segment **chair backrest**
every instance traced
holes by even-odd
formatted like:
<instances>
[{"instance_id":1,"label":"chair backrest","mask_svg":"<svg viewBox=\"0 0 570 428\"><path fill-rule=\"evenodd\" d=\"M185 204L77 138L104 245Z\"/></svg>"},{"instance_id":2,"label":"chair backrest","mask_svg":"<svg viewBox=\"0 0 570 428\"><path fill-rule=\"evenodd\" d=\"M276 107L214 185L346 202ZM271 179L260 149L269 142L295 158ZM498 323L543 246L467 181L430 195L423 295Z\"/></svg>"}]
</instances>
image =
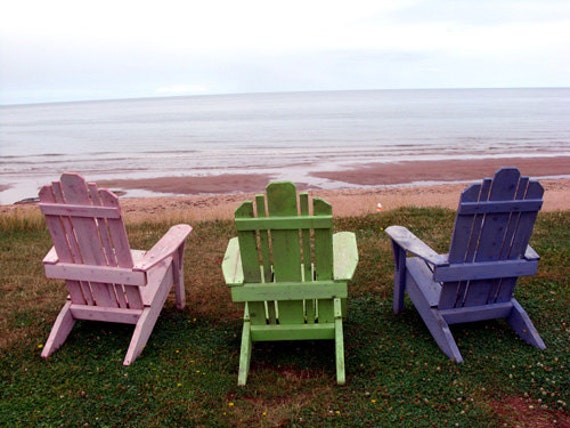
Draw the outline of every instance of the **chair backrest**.
<instances>
[{"instance_id":1,"label":"chair backrest","mask_svg":"<svg viewBox=\"0 0 570 428\"><path fill-rule=\"evenodd\" d=\"M98 189L96 183L87 183L83 177L74 173L66 173L61 176L61 180L42 187L39 194L41 210L45 217L60 264L70 275L65 278L72 303L97 306L141 309L143 305L139 287L131 284L117 283L118 276L113 277L113 268L122 268L129 269L133 267L133 259L117 196L107 189Z\"/></svg>"},{"instance_id":2,"label":"chair backrest","mask_svg":"<svg viewBox=\"0 0 570 428\"><path fill-rule=\"evenodd\" d=\"M314 197L311 213L308 194L304 192L300 193L298 201L295 185L289 182L275 182L267 185L266 196L257 194L255 202L246 201L236 211L235 219L245 283L293 283L297 284L322 281L333 282L333 233L332 206L321 199ZM294 323L331 322L334 318L332 299L318 302L314 299L304 300L303 292L297 288L295 297L276 303L260 302L250 303L250 311L259 315L251 320L253 324L272 323ZM269 290L266 295L268 300L273 300ZM258 316L265 311L265 317Z\"/></svg>"},{"instance_id":3,"label":"chair backrest","mask_svg":"<svg viewBox=\"0 0 570 428\"><path fill-rule=\"evenodd\" d=\"M479 184L470 185L461 195L449 252L450 271L455 271L455 279L451 274L448 281L444 282L439 304L439 308L449 308L506 302L511 299L518 276L532 274L532 266L527 267L523 259L531 236L537 215L542 206L544 190L538 182L522 176L517 168L504 168L497 171L493 179L487 178Z\"/></svg>"},{"instance_id":4,"label":"chair backrest","mask_svg":"<svg viewBox=\"0 0 570 428\"><path fill-rule=\"evenodd\" d=\"M300 282L318 280L329 280L333 279L332 218L332 206L321 199L314 197L312 213L309 208L309 198L306 192L300 193L298 203L295 185L289 182L275 182L268 185L265 195L256 195L255 211L253 201L246 201L236 211L236 224L245 279L245 283L275 282Z\"/></svg>"}]
</instances>

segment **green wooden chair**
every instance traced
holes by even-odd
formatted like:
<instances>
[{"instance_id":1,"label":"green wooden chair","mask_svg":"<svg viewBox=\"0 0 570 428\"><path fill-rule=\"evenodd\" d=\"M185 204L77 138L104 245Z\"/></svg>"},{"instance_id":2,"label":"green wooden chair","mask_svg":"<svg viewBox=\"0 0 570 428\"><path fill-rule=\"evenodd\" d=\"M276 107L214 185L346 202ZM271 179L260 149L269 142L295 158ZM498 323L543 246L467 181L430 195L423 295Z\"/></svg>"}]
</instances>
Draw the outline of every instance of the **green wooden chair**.
<instances>
[{"instance_id":1,"label":"green wooden chair","mask_svg":"<svg viewBox=\"0 0 570 428\"><path fill-rule=\"evenodd\" d=\"M238 236L230 240L223 260L222 267L226 283L230 286L233 302L245 302L244 321L238 379L238 385L245 385L249 370L253 342L272 341L335 339L337 384L345 384L343 324L346 309L347 283L353 276L358 260L358 255L355 234L350 232L333 233L332 205L316 197L310 210L308 193L300 193L298 202L295 184L288 182L275 182L267 185L266 196L257 194L255 203L246 200L235 212L235 220Z\"/></svg>"}]
</instances>

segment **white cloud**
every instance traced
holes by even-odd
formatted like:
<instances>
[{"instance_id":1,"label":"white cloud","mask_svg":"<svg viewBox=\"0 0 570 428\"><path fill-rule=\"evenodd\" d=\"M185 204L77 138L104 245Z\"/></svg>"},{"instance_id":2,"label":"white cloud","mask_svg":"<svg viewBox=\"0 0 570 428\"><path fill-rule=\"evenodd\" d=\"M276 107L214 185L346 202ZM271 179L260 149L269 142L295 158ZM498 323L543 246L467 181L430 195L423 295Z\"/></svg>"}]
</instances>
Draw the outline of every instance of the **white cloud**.
<instances>
[{"instance_id":1,"label":"white cloud","mask_svg":"<svg viewBox=\"0 0 570 428\"><path fill-rule=\"evenodd\" d=\"M356 0L349 1L327 0L210 0L201 2L168 0L161 1L105 0L86 2L71 0L19 0L4 3L0 21L0 103L29 101L45 94L51 99L58 94L67 98L75 91L76 97L145 96L229 91L233 92L287 90L446 86L488 86L500 81L519 86L570 86L570 2L563 0Z\"/></svg>"}]
</instances>

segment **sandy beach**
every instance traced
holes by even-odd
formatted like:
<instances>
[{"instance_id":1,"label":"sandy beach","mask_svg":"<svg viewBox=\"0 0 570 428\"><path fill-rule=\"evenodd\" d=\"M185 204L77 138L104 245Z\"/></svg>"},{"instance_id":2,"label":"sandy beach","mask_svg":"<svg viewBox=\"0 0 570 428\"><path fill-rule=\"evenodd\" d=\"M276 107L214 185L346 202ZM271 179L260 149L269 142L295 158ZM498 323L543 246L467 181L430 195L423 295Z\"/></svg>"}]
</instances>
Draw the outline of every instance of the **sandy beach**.
<instances>
[{"instance_id":1,"label":"sandy beach","mask_svg":"<svg viewBox=\"0 0 570 428\"><path fill-rule=\"evenodd\" d=\"M517 166L523 174L532 178L570 175L570 159L563 157L552 158L490 159L482 160L434 161L390 163L372 163L352 169L326 173L340 183L347 183L347 187L330 190L311 188L304 183L296 183L298 189L308 191L313 196L319 196L331 203L336 216L364 215L377 212L377 204L381 203L384 211L406 206L430 207L435 206L455 209L461 192L468 183L492 176L500 166ZM256 193L260 193L272 179L271 175L255 174L228 174L216 176L194 177L164 177L136 180L99 181L98 184L120 193L120 189L143 189L156 192L180 194L182 196L137 198L121 197L121 203L126 219L130 221L142 221L156 217L181 218L196 221L212 219L230 219L238 205ZM540 178L545 190L543 211L570 210L570 178ZM0 206L0 213L36 210L36 204L17 204Z\"/></svg>"}]
</instances>

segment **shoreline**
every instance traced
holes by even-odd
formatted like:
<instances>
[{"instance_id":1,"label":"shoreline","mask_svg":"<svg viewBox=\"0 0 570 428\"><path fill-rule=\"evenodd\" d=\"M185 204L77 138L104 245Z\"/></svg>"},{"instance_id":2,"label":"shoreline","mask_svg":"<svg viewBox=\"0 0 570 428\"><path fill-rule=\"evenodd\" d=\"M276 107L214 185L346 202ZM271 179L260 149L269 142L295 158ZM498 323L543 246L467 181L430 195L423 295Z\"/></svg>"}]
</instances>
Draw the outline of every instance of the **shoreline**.
<instances>
[{"instance_id":1,"label":"shoreline","mask_svg":"<svg viewBox=\"0 0 570 428\"><path fill-rule=\"evenodd\" d=\"M557 176L570 176L570 156L555 156L551 157L523 158L519 157L505 158L462 159L427 161L402 161L390 163L372 162L356 166L349 170L314 173L313 176L325 178L333 178L347 183L361 185L373 185L380 183L387 185L397 185L421 182L447 182L470 181L493 176L495 171L503 167L516 166L522 174L534 178L545 178Z\"/></svg>"},{"instance_id":2,"label":"shoreline","mask_svg":"<svg viewBox=\"0 0 570 428\"><path fill-rule=\"evenodd\" d=\"M334 216L351 216L364 215L377 212L377 204L381 203L384 210L396 209L404 206L456 208L461 191L470 183L492 176L499 167L513 165L518 167L523 175L539 180L545 189L543 211L559 211L570 210L570 157L550 158L521 158L476 160L401 162L386 164L373 162L350 169L326 173L346 186L326 188L308 184L302 180L292 180L299 190L306 190L313 196L321 197L332 204ZM99 187L107 187L121 195L121 189L127 189L127 193L119 199L127 221L143 221L158 216L165 218L182 218L192 221L231 219L235 210L243 201L263 192L268 183L275 180L274 175L253 173L195 177L163 177L143 179L97 180ZM35 203L0 205L0 213L40 211ZM134 197L129 195L128 189L142 189L152 196ZM320 177L325 173L314 173Z\"/></svg>"},{"instance_id":3,"label":"shoreline","mask_svg":"<svg viewBox=\"0 0 570 428\"><path fill-rule=\"evenodd\" d=\"M321 197L333 206L333 215L338 217L357 216L378 213L376 204L381 203L384 211L392 210L407 206L422 207L438 207L456 210L460 194L470 183L461 183L430 185L388 186L383 188L360 188L329 190L307 190L312 197ZM158 218L190 222L233 219L235 210L243 201L254 198L256 192L250 193L230 193L224 194L148 197L140 198L120 197L120 205L126 221L134 223L148 221ZM543 212L562 211L570 211L570 179L543 179L539 180L545 189ZM40 215L38 203L27 203L25 204L0 205L0 214L25 215L29 213Z\"/></svg>"},{"instance_id":4,"label":"shoreline","mask_svg":"<svg viewBox=\"0 0 570 428\"><path fill-rule=\"evenodd\" d=\"M294 181L300 190L340 190L354 188L366 188L375 189L391 186L401 187L411 185L447 185L480 179L484 177L491 177L497 169L507 166L517 166L522 174L535 178L570 177L570 155L557 157L525 158L474 159L384 162L370 162L330 171L308 172L307 177L326 179L322 186L300 177L295 178L293 173L289 181ZM196 195L263 192L266 185L271 181L279 180L286 175L281 171L274 173L257 173L253 171L250 175L234 173L206 176L159 177L151 178L103 180L98 181L99 185L111 188L117 188L121 191L138 190L156 193L155 197L161 194L180 195Z\"/></svg>"},{"instance_id":5,"label":"shoreline","mask_svg":"<svg viewBox=\"0 0 570 428\"><path fill-rule=\"evenodd\" d=\"M297 189L307 190L311 197L321 197L333 206L333 215L338 217L357 216L378 213L377 204L382 203L382 211L389 211L407 206L422 207L438 207L456 210L460 194L472 181L459 183L430 185L389 186L381 188L358 188L327 190L319 189ZM196 195L149 198L121 198L121 204L126 220L143 221L151 219L156 216L170 218L188 218L194 221L221 220L233 219L235 210L243 201L254 198L255 192L250 193L232 193L212 195ZM544 203L542 211L546 212L570 210L570 179L546 179L539 180L545 189Z\"/></svg>"}]
</instances>

